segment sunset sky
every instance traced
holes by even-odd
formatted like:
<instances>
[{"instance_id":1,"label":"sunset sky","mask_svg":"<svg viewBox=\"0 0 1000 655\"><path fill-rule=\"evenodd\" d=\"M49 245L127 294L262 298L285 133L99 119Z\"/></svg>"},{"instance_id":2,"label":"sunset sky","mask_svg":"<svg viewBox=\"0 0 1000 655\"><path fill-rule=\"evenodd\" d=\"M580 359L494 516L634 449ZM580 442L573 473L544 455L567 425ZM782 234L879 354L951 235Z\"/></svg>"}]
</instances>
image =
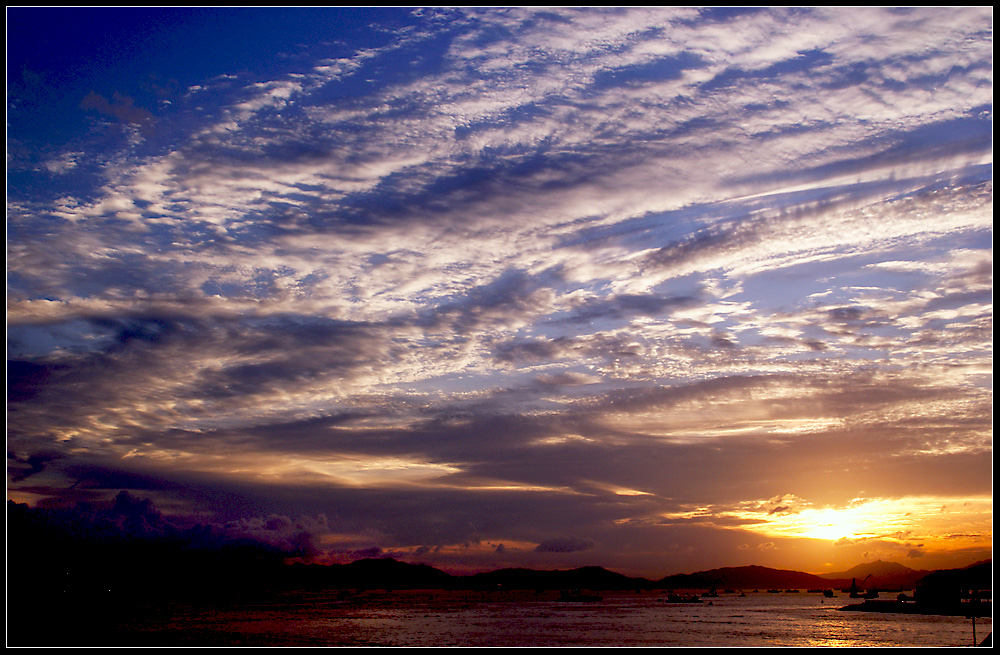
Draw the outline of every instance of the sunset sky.
<instances>
[{"instance_id":1,"label":"sunset sky","mask_svg":"<svg viewBox=\"0 0 1000 655\"><path fill-rule=\"evenodd\" d=\"M40 507L109 500L122 490L152 501L166 515L277 543L309 543L314 561L339 562L380 554L454 571L595 566L647 577L750 564L821 573L881 558L917 569L951 568L992 557L992 8L552 8L152 9L7 8L7 499Z\"/></svg>"}]
</instances>

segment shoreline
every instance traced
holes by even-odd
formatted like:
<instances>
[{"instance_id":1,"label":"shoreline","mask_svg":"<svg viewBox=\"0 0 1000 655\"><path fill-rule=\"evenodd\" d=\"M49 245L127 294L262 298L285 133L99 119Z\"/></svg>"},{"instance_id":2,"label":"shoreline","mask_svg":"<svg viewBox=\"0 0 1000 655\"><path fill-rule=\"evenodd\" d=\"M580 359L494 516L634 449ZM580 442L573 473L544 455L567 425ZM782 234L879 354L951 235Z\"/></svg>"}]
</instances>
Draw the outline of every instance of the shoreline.
<instances>
[{"instance_id":1,"label":"shoreline","mask_svg":"<svg viewBox=\"0 0 1000 655\"><path fill-rule=\"evenodd\" d=\"M845 606L838 609L842 611L888 613L952 616L963 616L969 618L992 617L992 602L958 603L947 604L921 603L909 601L891 600L877 600L867 599L861 603Z\"/></svg>"}]
</instances>

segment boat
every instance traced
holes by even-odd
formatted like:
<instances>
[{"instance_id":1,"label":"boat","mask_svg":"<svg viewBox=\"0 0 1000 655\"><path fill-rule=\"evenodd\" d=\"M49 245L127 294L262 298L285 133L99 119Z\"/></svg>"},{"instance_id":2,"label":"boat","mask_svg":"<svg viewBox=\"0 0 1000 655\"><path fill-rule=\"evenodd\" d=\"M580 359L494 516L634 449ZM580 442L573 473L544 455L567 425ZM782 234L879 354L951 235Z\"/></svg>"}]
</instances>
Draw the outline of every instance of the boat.
<instances>
[{"instance_id":1,"label":"boat","mask_svg":"<svg viewBox=\"0 0 1000 655\"><path fill-rule=\"evenodd\" d=\"M852 578L851 586L848 591L851 598L857 598L874 599L878 597L878 592L874 590L864 591L858 585L855 578ZM868 575L861 583L863 585L872 575Z\"/></svg>"},{"instance_id":2,"label":"boat","mask_svg":"<svg viewBox=\"0 0 1000 655\"><path fill-rule=\"evenodd\" d=\"M678 594L668 594L666 602L671 603L703 603L702 599L695 595L687 596L682 596Z\"/></svg>"}]
</instances>

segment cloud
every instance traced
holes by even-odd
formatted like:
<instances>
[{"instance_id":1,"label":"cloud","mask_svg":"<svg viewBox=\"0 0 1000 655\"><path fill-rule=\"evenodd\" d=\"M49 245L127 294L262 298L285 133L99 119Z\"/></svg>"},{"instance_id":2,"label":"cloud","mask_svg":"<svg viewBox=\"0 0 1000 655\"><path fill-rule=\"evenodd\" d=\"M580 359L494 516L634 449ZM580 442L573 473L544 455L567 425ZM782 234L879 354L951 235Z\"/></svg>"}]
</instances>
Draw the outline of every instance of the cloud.
<instances>
[{"instance_id":1,"label":"cloud","mask_svg":"<svg viewBox=\"0 0 1000 655\"><path fill-rule=\"evenodd\" d=\"M146 126L152 123L154 115L146 109L135 106L133 98L115 92L111 101L101 95L91 91L81 102L80 107L87 110L92 110L104 115L112 117L125 124Z\"/></svg>"},{"instance_id":2,"label":"cloud","mask_svg":"<svg viewBox=\"0 0 1000 655\"><path fill-rule=\"evenodd\" d=\"M591 549L595 546L595 542L588 538L569 536L558 537L544 541L538 544L535 549L536 552L565 553L579 552Z\"/></svg>"},{"instance_id":3,"label":"cloud","mask_svg":"<svg viewBox=\"0 0 1000 655\"><path fill-rule=\"evenodd\" d=\"M156 135L137 130L111 150L80 137L31 170L45 179L12 184L8 215L8 465L31 494L99 494L123 481L186 497L253 498L254 517L337 516L336 530L360 534L350 548L457 548L490 540L527 553L543 524L555 534L591 534L602 544L617 543L602 524L676 530L737 524L722 510L756 498L760 517L790 515L811 504L844 501L843 472L870 473L865 484L889 495L918 486L929 493L966 493L989 482L976 458L989 450L992 292L991 41L983 8L764 8L753 9L631 8L472 8L406 11L403 28L355 45L311 44L312 59L281 60L255 78L236 73L203 80L158 110ZM155 117L129 97L89 94L81 107L129 125L149 125Z\"/></svg>"},{"instance_id":4,"label":"cloud","mask_svg":"<svg viewBox=\"0 0 1000 655\"><path fill-rule=\"evenodd\" d=\"M251 539L274 547L284 552L295 553L297 557L308 560L316 558L322 554L321 539L332 531L325 515L314 517L304 517L294 520L286 516L273 514L263 518L255 519L242 518L228 522L222 528L222 534L229 539Z\"/></svg>"},{"instance_id":5,"label":"cloud","mask_svg":"<svg viewBox=\"0 0 1000 655\"><path fill-rule=\"evenodd\" d=\"M80 159L84 156L84 153L75 152L77 153L64 153L55 158L44 163L43 167L50 172L57 175L67 173L76 168L79 164Z\"/></svg>"},{"instance_id":6,"label":"cloud","mask_svg":"<svg viewBox=\"0 0 1000 655\"><path fill-rule=\"evenodd\" d=\"M63 458L63 454L56 452L38 452L33 453L22 459L15 453L8 453L8 474L13 482L20 482L31 476L38 474L45 470L46 466L49 462Z\"/></svg>"}]
</instances>

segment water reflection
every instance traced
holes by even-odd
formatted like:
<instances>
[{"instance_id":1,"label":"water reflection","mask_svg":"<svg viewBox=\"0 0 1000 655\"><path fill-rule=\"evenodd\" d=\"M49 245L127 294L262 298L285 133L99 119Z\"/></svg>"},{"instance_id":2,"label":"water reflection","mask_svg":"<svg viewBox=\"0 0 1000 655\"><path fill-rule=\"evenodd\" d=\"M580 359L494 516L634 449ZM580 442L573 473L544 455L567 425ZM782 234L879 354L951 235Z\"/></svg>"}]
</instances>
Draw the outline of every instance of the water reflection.
<instances>
[{"instance_id":1,"label":"water reflection","mask_svg":"<svg viewBox=\"0 0 1000 655\"><path fill-rule=\"evenodd\" d=\"M161 624L139 627L149 643L219 645L430 646L534 647L583 646L823 646L888 646L944 647L972 645L972 623L961 617L839 612L839 603L814 594L721 594L710 603L686 604L667 603L661 592L606 594L601 602L559 602L558 593L512 592L413 592L359 594L346 597L322 593L285 595L257 605L206 608L178 607ZM991 631L990 618L976 622L980 639Z\"/></svg>"}]
</instances>

